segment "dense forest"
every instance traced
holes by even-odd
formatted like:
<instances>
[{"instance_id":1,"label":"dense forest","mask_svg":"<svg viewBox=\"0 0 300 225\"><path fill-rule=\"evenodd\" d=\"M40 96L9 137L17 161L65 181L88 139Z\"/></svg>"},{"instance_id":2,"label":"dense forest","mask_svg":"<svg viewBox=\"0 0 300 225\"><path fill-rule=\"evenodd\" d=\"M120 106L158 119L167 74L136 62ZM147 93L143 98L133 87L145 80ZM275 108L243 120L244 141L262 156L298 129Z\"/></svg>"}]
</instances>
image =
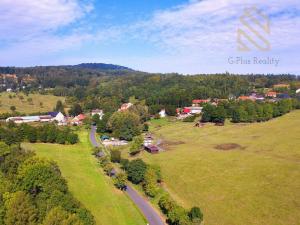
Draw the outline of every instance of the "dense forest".
<instances>
[{"instance_id":1,"label":"dense forest","mask_svg":"<svg viewBox=\"0 0 300 225\"><path fill-rule=\"evenodd\" d=\"M236 75L227 73L221 74L210 74L188 75L184 76L179 74L153 74L137 71L124 67L107 64L81 64L73 66L57 66L35 67L22 68L8 67L0 67L0 74L3 73L17 74L18 79L29 74L35 80L25 89L28 91L35 91L39 90L42 93L49 93L59 96L68 96L68 103L74 104L75 102L80 104L83 110L89 110L95 108L101 108L106 112L115 112L123 102L129 102L129 98L134 96L137 100L144 101L149 108L150 114L155 114L162 108L166 108L168 114L171 115L175 113L175 109L179 107L190 106L192 99L211 98L226 99L230 97L234 98L243 95L250 94L254 89L259 92L263 93L266 88L272 88L274 84L285 83L290 85L290 90L285 90L291 97L295 96L295 90L300 88L300 77L293 75Z\"/></svg>"},{"instance_id":2,"label":"dense forest","mask_svg":"<svg viewBox=\"0 0 300 225\"><path fill-rule=\"evenodd\" d=\"M29 224L33 225L37 224L48 225L60 224L69 225L94 225L94 219L90 212L85 209L72 195L69 191L66 180L61 175L59 168L54 162L37 158L33 152L26 151L18 145L10 145L0 142L0 224L7 225L20 225Z\"/></svg>"}]
</instances>

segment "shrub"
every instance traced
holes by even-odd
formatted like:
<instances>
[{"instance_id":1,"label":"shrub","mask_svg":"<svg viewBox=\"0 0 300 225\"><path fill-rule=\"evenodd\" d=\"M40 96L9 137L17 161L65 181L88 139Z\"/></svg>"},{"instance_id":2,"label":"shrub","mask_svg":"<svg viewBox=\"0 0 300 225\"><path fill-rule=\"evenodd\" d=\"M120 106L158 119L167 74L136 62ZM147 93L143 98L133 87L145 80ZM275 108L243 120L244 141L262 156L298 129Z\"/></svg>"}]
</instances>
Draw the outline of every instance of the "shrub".
<instances>
[{"instance_id":1,"label":"shrub","mask_svg":"<svg viewBox=\"0 0 300 225\"><path fill-rule=\"evenodd\" d=\"M70 144L74 144L78 143L79 139L77 134L73 133L69 133L67 139L67 140Z\"/></svg>"},{"instance_id":2,"label":"shrub","mask_svg":"<svg viewBox=\"0 0 300 225\"><path fill-rule=\"evenodd\" d=\"M111 153L111 161L115 163L120 163L121 159L121 152L118 150L112 150Z\"/></svg>"},{"instance_id":3,"label":"shrub","mask_svg":"<svg viewBox=\"0 0 300 225\"><path fill-rule=\"evenodd\" d=\"M133 161L129 162L127 173L128 173L128 179L135 184L139 184L140 183L144 180L144 176L146 172L147 166L145 162L140 159L135 159L137 160L131 160Z\"/></svg>"},{"instance_id":4,"label":"shrub","mask_svg":"<svg viewBox=\"0 0 300 225\"><path fill-rule=\"evenodd\" d=\"M118 173L114 179L114 184L117 188L122 190L126 189L126 185L127 177L126 173L122 172L123 173Z\"/></svg>"},{"instance_id":5,"label":"shrub","mask_svg":"<svg viewBox=\"0 0 300 225\"><path fill-rule=\"evenodd\" d=\"M194 122L197 116L196 115L192 115L192 116L187 117L183 119L183 122Z\"/></svg>"},{"instance_id":6,"label":"shrub","mask_svg":"<svg viewBox=\"0 0 300 225\"><path fill-rule=\"evenodd\" d=\"M144 141L142 136L136 136L138 137L134 137L129 150L130 154L130 155L134 155L138 154L141 150L141 149L143 142Z\"/></svg>"},{"instance_id":7,"label":"shrub","mask_svg":"<svg viewBox=\"0 0 300 225\"><path fill-rule=\"evenodd\" d=\"M158 180L156 172L153 168L149 167L148 167L144 176L143 188L145 192L145 194L151 197L155 197L157 195L158 191L157 180Z\"/></svg>"},{"instance_id":8,"label":"shrub","mask_svg":"<svg viewBox=\"0 0 300 225\"><path fill-rule=\"evenodd\" d=\"M190 210L189 215L190 219L193 223L194 224L200 224L202 222L203 218L203 213L202 213L200 208L198 207L194 207Z\"/></svg>"},{"instance_id":9,"label":"shrub","mask_svg":"<svg viewBox=\"0 0 300 225\"><path fill-rule=\"evenodd\" d=\"M121 159L120 164L121 164L121 168L126 171L128 170L129 164L129 160L127 159Z\"/></svg>"}]
</instances>

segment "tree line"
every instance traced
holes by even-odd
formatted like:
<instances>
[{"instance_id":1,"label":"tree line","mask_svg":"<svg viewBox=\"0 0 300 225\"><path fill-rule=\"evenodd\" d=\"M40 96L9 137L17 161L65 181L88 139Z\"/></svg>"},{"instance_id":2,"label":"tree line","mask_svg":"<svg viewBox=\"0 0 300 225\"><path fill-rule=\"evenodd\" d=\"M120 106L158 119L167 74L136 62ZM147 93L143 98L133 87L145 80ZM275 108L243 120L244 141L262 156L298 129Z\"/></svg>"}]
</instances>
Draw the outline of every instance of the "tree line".
<instances>
[{"instance_id":1,"label":"tree line","mask_svg":"<svg viewBox=\"0 0 300 225\"><path fill-rule=\"evenodd\" d=\"M116 187L122 190L126 190L128 180L134 184L140 185L145 194L150 198L156 198L158 201L158 205L167 218L167 223L171 225L199 225L203 220L203 214L200 208L196 206L191 208L190 210L187 210L175 202L167 192L160 186L163 179L159 166L147 164L141 159L136 159L130 160L121 157L121 151L116 149L111 149L109 155L106 154L104 149L100 148L94 148L93 153L99 160L100 164L107 175L113 177L113 180ZM116 169L114 163L118 163L120 165L121 171Z\"/></svg>"},{"instance_id":2,"label":"tree line","mask_svg":"<svg viewBox=\"0 0 300 225\"><path fill-rule=\"evenodd\" d=\"M294 109L300 109L300 101L293 99L284 99L277 102L264 102L242 101L237 101L222 102L215 106L210 104L206 104L203 109L203 113L202 115L201 122L210 122L219 123L223 124L228 117L233 123L247 122L247 123L268 121L269 120L283 115L289 112Z\"/></svg>"},{"instance_id":3,"label":"tree line","mask_svg":"<svg viewBox=\"0 0 300 225\"><path fill-rule=\"evenodd\" d=\"M0 125L0 140L8 145L18 144L24 141L28 141L32 143L39 142L47 143L70 144L76 144L79 140L77 134L73 132L70 128L66 127L61 128L54 124L46 124L39 126L34 126L27 124L23 124L17 125L12 122L7 123L9 124L4 124Z\"/></svg>"},{"instance_id":4,"label":"tree line","mask_svg":"<svg viewBox=\"0 0 300 225\"><path fill-rule=\"evenodd\" d=\"M58 166L52 161L37 158L34 153L23 149L18 145L8 145L0 141L0 224L7 225L52 225L56 224L71 225L94 225L95 223L93 216L80 202L75 199L69 191L66 180L62 177Z\"/></svg>"}]
</instances>

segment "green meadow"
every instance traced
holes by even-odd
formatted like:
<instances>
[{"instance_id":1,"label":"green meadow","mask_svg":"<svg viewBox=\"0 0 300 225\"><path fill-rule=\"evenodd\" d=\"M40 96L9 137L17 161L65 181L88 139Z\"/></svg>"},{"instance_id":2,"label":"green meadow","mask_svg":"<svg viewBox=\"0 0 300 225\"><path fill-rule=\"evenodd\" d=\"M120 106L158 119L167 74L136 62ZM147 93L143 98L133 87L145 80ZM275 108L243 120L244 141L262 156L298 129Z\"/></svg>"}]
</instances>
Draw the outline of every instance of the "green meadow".
<instances>
[{"instance_id":1,"label":"green meadow","mask_svg":"<svg viewBox=\"0 0 300 225\"><path fill-rule=\"evenodd\" d=\"M193 127L193 123L187 123L162 120L151 120L151 130L155 136L163 141L164 152L154 155L144 152L139 156L149 163L160 165L164 179L164 188L168 190L177 202L188 208L196 205L200 206L204 213L204 225L243 225L247 224L258 225L266 224L271 225L298 225L300 220L300 112L299 110L265 123L243 124L234 124L228 123L223 127L210 124L200 128Z\"/></svg>"},{"instance_id":2,"label":"green meadow","mask_svg":"<svg viewBox=\"0 0 300 225\"><path fill-rule=\"evenodd\" d=\"M39 157L42 157L53 160L59 164L63 177L67 180L70 190L73 194L85 207L91 211L95 218L97 225L129 225L146 224L146 221L130 199L122 192L116 189L113 185L111 179L104 175L98 165L95 158L91 154L91 146L88 139L88 135L87 131L82 131L79 133L80 137L80 143L73 146L69 145L47 144L34 144L24 143L22 147L35 151Z\"/></svg>"}]
</instances>

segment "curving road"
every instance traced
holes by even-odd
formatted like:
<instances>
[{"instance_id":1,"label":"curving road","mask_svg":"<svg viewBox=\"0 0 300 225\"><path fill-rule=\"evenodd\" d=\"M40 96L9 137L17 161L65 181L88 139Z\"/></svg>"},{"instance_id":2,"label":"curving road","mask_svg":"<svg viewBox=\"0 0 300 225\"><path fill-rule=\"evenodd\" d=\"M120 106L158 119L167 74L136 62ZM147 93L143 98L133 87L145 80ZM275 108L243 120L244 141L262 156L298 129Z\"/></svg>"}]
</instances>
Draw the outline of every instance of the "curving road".
<instances>
[{"instance_id":1,"label":"curving road","mask_svg":"<svg viewBox=\"0 0 300 225\"><path fill-rule=\"evenodd\" d=\"M129 185L128 184L126 192L131 199L141 211L147 220L150 225L165 225L164 221L156 210L152 207L148 201L144 198L136 191ZM92 126L90 134L90 140L93 146L97 147L101 145L99 143L96 139L96 127Z\"/></svg>"}]
</instances>

